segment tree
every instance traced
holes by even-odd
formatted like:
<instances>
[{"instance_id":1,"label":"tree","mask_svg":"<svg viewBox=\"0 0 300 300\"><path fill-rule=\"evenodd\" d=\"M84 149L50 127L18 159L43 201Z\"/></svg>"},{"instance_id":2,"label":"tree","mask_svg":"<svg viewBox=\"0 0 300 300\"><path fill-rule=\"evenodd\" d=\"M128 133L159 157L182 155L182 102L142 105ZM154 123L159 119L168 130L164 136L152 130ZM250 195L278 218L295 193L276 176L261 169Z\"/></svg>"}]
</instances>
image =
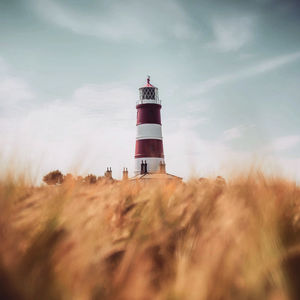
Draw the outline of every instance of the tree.
<instances>
[{"instance_id":1,"label":"tree","mask_svg":"<svg viewBox=\"0 0 300 300\"><path fill-rule=\"evenodd\" d=\"M46 175L43 177L43 181L49 185L53 185L60 184L63 182L63 175L59 170L55 170L55 171L50 172Z\"/></svg>"}]
</instances>

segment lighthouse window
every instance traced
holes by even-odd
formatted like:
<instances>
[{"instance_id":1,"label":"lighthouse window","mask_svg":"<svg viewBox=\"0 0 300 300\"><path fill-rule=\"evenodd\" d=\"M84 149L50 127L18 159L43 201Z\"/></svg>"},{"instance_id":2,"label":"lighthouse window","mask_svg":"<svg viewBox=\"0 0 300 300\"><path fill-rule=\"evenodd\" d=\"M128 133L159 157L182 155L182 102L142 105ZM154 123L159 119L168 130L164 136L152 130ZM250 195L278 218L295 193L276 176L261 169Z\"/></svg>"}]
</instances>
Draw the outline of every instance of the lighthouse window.
<instances>
[{"instance_id":1,"label":"lighthouse window","mask_svg":"<svg viewBox=\"0 0 300 300\"><path fill-rule=\"evenodd\" d=\"M142 93L142 99L155 99L155 88L149 87L145 88L143 88Z\"/></svg>"}]
</instances>

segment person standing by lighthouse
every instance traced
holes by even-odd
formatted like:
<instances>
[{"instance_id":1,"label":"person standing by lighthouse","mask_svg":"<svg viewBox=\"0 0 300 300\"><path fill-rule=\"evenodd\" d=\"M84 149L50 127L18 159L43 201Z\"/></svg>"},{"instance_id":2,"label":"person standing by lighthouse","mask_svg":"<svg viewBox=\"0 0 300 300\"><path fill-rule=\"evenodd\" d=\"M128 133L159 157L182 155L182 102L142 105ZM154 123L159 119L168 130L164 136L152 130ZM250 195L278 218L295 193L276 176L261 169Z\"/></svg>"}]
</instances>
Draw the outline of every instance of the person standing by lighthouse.
<instances>
[{"instance_id":1,"label":"person standing by lighthouse","mask_svg":"<svg viewBox=\"0 0 300 300\"><path fill-rule=\"evenodd\" d=\"M137 130L135 150L135 174L155 173L165 169L162 132L161 115L160 111L161 109L161 102L158 95L158 88L154 87L150 82L150 75L147 79L147 84L139 89L139 99L136 104L137 114L137 122L136 126Z\"/></svg>"}]
</instances>

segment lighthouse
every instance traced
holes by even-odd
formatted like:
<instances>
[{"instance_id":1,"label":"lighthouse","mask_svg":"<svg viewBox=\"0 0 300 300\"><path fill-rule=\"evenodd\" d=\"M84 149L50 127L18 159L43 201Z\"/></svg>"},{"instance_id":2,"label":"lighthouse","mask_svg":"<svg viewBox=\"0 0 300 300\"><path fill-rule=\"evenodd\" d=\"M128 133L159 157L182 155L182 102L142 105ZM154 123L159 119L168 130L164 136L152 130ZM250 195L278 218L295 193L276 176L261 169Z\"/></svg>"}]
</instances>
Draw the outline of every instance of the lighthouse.
<instances>
[{"instance_id":1,"label":"lighthouse","mask_svg":"<svg viewBox=\"0 0 300 300\"><path fill-rule=\"evenodd\" d=\"M136 104L137 114L135 154L135 175L150 173L160 173L165 172L165 167L163 145L161 113L161 101L159 100L158 89L150 83L150 76L148 76L146 85L139 89L139 99Z\"/></svg>"}]
</instances>

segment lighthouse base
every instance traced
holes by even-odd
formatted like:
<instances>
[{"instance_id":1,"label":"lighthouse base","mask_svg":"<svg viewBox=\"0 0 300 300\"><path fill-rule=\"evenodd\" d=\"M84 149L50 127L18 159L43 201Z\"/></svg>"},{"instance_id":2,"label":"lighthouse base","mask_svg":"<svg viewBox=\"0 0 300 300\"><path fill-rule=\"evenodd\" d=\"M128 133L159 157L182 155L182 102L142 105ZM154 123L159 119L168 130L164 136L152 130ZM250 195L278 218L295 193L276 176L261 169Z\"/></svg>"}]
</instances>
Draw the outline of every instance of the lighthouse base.
<instances>
[{"instance_id":1,"label":"lighthouse base","mask_svg":"<svg viewBox=\"0 0 300 300\"><path fill-rule=\"evenodd\" d=\"M141 163L146 161L147 163L147 172L151 173L155 173L160 171L160 163L161 163L165 162L163 158L149 157L145 157L143 158L135 158L135 175L141 174Z\"/></svg>"}]
</instances>

